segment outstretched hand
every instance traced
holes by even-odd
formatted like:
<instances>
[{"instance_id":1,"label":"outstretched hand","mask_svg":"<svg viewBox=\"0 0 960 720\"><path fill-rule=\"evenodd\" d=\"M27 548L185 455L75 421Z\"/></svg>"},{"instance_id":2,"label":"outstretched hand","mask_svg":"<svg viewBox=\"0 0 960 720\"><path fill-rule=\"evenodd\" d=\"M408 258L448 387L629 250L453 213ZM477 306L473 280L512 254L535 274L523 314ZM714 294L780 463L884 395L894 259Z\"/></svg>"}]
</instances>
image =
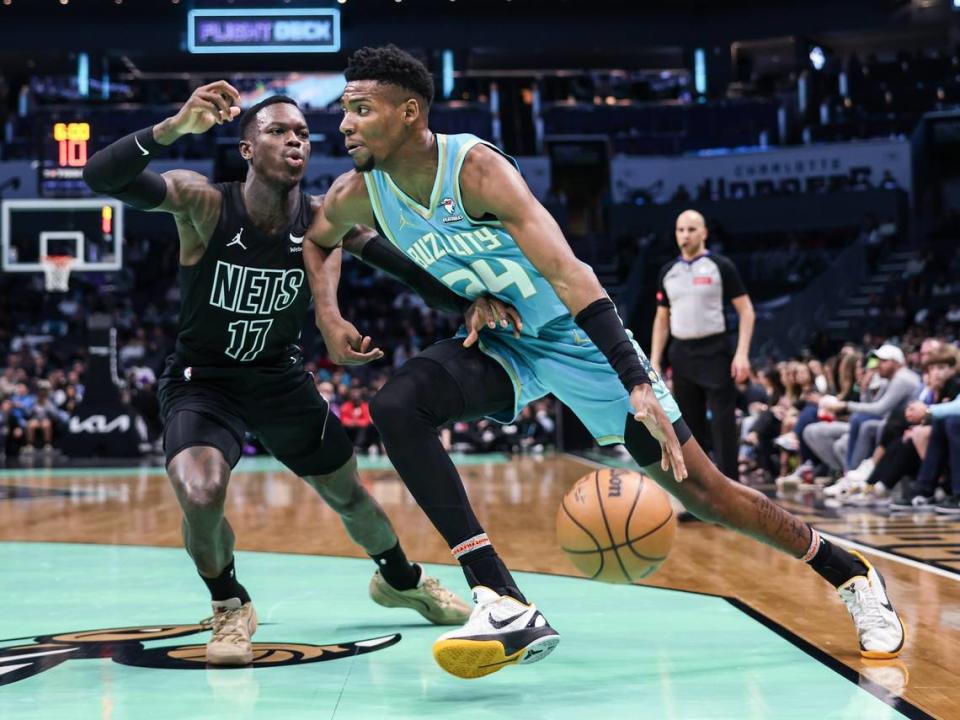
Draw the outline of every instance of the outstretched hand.
<instances>
[{"instance_id":1,"label":"outstretched hand","mask_svg":"<svg viewBox=\"0 0 960 720\"><path fill-rule=\"evenodd\" d=\"M479 340L479 331L485 327L495 329L499 323L503 329L513 325L513 336L518 339L523 326L522 320L517 310L513 306L503 302L493 296L480 296L472 303L465 313L464 323L469 333L463 343L463 347L471 347Z\"/></svg>"},{"instance_id":2,"label":"outstretched hand","mask_svg":"<svg viewBox=\"0 0 960 720\"><path fill-rule=\"evenodd\" d=\"M225 81L217 81L197 88L172 119L172 127L180 134L200 134L206 132L215 124L223 124L237 118L241 113L239 92L231 85Z\"/></svg>"},{"instance_id":3,"label":"outstretched hand","mask_svg":"<svg viewBox=\"0 0 960 720\"><path fill-rule=\"evenodd\" d=\"M635 386L631 393L631 404L635 412L634 419L643 424L650 433L660 444L662 453L661 464L661 469L667 471L672 470L675 481L680 483L688 476L680 444L672 424L668 419L654 393L651 385L645 384Z\"/></svg>"},{"instance_id":4,"label":"outstretched hand","mask_svg":"<svg viewBox=\"0 0 960 720\"><path fill-rule=\"evenodd\" d=\"M321 329L329 357L332 362L339 365L359 365L368 363L383 358L384 352L377 347L373 347L371 336L362 336L353 324L344 319L333 325L329 325Z\"/></svg>"}]
</instances>

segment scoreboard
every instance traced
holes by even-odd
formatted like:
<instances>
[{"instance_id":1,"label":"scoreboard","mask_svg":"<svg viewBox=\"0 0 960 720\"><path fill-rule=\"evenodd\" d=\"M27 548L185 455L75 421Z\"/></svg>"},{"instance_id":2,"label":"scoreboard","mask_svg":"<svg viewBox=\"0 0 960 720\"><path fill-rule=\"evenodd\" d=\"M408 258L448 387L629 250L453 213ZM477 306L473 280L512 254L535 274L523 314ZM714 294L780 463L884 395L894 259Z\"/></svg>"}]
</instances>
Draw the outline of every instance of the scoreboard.
<instances>
[{"instance_id":1,"label":"scoreboard","mask_svg":"<svg viewBox=\"0 0 960 720\"><path fill-rule=\"evenodd\" d=\"M38 167L38 189L40 197L53 198L66 198L89 197L93 195L82 179L83 170L89 157L93 152L91 145L91 127L89 122L78 120L66 122L55 122L44 128Z\"/></svg>"}]
</instances>

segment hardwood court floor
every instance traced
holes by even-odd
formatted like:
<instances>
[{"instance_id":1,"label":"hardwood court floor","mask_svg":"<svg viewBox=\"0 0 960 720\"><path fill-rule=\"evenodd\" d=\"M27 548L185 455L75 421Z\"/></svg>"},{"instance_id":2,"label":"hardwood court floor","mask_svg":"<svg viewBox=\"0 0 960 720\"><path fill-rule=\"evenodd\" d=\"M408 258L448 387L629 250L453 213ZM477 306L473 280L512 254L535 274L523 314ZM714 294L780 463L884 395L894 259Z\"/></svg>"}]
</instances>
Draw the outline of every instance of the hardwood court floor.
<instances>
[{"instance_id":1,"label":"hardwood court floor","mask_svg":"<svg viewBox=\"0 0 960 720\"><path fill-rule=\"evenodd\" d=\"M950 558L959 558L960 523L929 516L882 519L865 512L831 518L802 497L789 502L827 532L904 555L908 544L911 556L940 562L940 574L884 556L869 556L886 577L889 593L908 626L908 644L899 661L879 665L860 660L853 628L834 590L801 563L732 533L699 523L683 524L668 562L647 584L734 598L771 626L810 644L808 650L878 695L878 683L911 704L898 707L909 716L960 717L960 696L955 671L960 665L960 582L950 569ZM0 540L180 547L179 512L161 468L101 471L61 470L1 473ZM463 464L461 471L478 515L507 563L518 570L574 576L575 572L554 540L554 518L562 494L592 466L568 456ZM280 469L240 469L231 481L227 514L238 535L238 549L352 557L364 557L348 540L336 517L304 484ZM409 556L426 562L451 563L448 550L390 468L363 470L363 480L392 518ZM910 542L914 527L923 529L920 542ZM737 657L738 647L729 647L729 659Z\"/></svg>"}]
</instances>

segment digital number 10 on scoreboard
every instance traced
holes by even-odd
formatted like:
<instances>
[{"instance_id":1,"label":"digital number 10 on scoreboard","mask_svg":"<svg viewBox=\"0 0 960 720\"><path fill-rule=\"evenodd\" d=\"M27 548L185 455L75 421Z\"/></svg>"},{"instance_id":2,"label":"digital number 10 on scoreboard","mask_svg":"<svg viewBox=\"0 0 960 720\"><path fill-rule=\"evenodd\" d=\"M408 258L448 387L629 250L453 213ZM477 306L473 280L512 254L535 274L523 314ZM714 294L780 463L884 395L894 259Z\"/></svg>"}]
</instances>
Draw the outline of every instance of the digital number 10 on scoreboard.
<instances>
[{"instance_id":1,"label":"digital number 10 on scoreboard","mask_svg":"<svg viewBox=\"0 0 960 720\"><path fill-rule=\"evenodd\" d=\"M76 122L68 123L58 122L53 127L53 135L58 147L58 167L66 167L81 168L85 166L88 156L88 146L91 134L89 122Z\"/></svg>"}]
</instances>

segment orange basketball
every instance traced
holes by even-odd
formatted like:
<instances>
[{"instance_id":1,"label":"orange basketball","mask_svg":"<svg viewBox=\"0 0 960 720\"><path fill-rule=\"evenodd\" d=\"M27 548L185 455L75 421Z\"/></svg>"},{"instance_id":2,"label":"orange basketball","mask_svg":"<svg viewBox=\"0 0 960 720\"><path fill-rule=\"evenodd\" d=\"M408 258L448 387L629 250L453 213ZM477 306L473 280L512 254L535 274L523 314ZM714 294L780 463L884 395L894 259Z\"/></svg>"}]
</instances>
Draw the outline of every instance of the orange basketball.
<instances>
[{"instance_id":1,"label":"orange basketball","mask_svg":"<svg viewBox=\"0 0 960 720\"><path fill-rule=\"evenodd\" d=\"M647 577L657 570L670 552L677 529L677 520L668 495L653 481L637 473L621 469L605 468L582 477L564 497L557 515L557 536L560 545L576 568L589 578L614 583L630 583Z\"/></svg>"}]
</instances>

